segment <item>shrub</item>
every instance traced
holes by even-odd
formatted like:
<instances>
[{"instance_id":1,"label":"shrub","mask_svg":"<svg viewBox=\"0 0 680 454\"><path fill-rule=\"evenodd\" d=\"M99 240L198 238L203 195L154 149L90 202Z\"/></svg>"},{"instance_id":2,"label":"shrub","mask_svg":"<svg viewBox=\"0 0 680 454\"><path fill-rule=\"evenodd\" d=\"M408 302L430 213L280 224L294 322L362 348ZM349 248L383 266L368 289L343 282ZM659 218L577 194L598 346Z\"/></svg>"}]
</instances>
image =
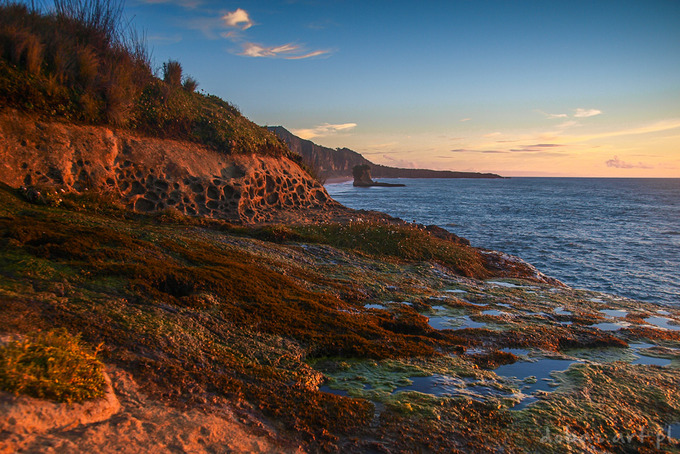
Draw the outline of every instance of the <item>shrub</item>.
<instances>
[{"instance_id":1,"label":"shrub","mask_svg":"<svg viewBox=\"0 0 680 454\"><path fill-rule=\"evenodd\" d=\"M44 47L39 38L28 29L14 25L5 26L0 29L0 44L3 54L9 61L15 65L23 67L31 74L37 74L40 70L43 60L43 55Z\"/></svg>"},{"instance_id":2,"label":"shrub","mask_svg":"<svg viewBox=\"0 0 680 454\"><path fill-rule=\"evenodd\" d=\"M193 93L196 89L198 87L198 83L194 78L190 77L186 77L183 84L183 88L189 92Z\"/></svg>"},{"instance_id":3,"label":"shrub","mask_svg":"<svg viewBox=\"0 0 680 454\"><path fill-rule=\"evenodd\" d=\"M163 64L163 78L165 82L172 86L181 86L182 74L182 68L180 63L174 60L170 60Z\"/></svg>"},{"instance_id":4,"label":"shrub","mask_svg":"<svg viewBox=\"0 0 680 454\"><path fill-rule=\"evenodd\" d=\"M38 398L44 398L64 402L78 402L103 396L106 384L103 373L104 366L96 357L96 352L90 352L83 346L79 336L71 336L66 330L60 329L31 335L25 340L12 342L0 348L0 389L16 394L23 394Z\"/></svg>"}]
</instances>

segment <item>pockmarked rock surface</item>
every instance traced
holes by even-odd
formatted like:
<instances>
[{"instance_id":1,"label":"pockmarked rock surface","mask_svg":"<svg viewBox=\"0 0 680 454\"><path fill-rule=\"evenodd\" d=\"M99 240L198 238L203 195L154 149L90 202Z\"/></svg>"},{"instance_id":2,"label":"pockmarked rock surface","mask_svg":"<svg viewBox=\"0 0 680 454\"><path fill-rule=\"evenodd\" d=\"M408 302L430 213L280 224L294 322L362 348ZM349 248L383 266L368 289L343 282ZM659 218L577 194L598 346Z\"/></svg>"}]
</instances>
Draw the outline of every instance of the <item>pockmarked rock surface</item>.
<instances>
[{"instance_id":1,"label":"pockmarked rock surface","mask_svg":"<svg viewBox=\"0 0 680 454\"><path fill-rule=\"evenodd\" d=\"M0 113L0 181L13 187L29 186L53 188L58 190L82 192L88 190L107 191L123 200L128 207L140 212L174 209L184 214L224 219L229 221L251 223L275 221L280 217L287 220L298 211L305 210L304 218L321 218L325 210L343 210L341 206L330 198L321 184L308 175L296 162L284 157L278 158L261 155L229 155L192 143L136 136L127 132L98 127L38 121L10 109Z\"/></svg>"}]
</instances>

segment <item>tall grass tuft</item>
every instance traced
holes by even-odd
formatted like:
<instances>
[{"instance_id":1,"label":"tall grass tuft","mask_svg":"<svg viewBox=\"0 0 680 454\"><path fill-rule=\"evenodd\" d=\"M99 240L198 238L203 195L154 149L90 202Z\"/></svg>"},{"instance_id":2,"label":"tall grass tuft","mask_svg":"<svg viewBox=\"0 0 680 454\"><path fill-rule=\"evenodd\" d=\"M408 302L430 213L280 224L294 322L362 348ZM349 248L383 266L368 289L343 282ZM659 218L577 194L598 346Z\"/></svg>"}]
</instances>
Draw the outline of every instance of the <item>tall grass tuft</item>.
<instances>
[{"instance_id":1,"label":"tall grass tuft","mask_svg":"<svg viewBox=\"0 0 680 454\"><path fill-rule=\"evenodd\" d=\"M182 76L182 67L180 63L174 60L170 60L163 64L163 78L165 82L172 86L176 86L177 87L181 86Z\"/></svg>"},{"instance_id":2,"label":"tall grass tuft","mask_svg":"<svg viewBox=\"0 0 680 454\"><path fill-rule=\"evenodd\" d=\"M76 33L86 33L91 44L101 48L122 43L127 24L123 18L124 1L120 0L53 0L56 15L62 25Z\"/></svg>"},{"instance_id":3,"label":"tall grass tuft","mask_svg":"<svg viewBox=\"0 0 680 454\"><path fill-rule=\"evenodd\" d=\"M194 78L190 77L186 77L183 84L183 88L187 91L191 93L195 92L198 86L198 83Z\"/></svg>"},{"instance_id":4,"label":"tall grass tuft","mask_svg":"<svg viewBox=\"0 0 680 454\"><path fill-rule=\"evenodd\" d=\"M44 47L39 37L32 33L30 29L9 25L0 28L0 39L2 42L3 55L7 56L9 61L15 65L23 67L31 74L37 74L40 70L43 60Z\"/></svg>"}]
</instances>

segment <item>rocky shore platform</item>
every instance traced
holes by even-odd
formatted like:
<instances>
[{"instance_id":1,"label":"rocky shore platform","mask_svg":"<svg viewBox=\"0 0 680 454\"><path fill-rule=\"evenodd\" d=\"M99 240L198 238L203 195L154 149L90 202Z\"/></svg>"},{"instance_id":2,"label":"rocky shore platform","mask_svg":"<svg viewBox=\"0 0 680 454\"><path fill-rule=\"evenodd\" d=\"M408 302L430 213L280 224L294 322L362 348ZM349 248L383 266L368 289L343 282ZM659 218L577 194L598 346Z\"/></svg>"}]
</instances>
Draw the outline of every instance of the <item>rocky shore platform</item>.
<instances>
[{"instance_id":1,"label":"rocky shore platform","mask_svg":"<svg viewBox=\"0 0 680 454\"><path fill-rule=\"evenodd\" d=\"M87 345L96 346L112 386L107 397L87 403L58 403L0 393L0 452L155 452L677 452L680 402L680 310L567 287L516 258L501 253L476 249L445 231L347 211L340 220L300 224L238 225L219 219L191 216L174 211L136 212L97 193L64 193L57 201L3 185L0 191L0 324L5 346L29 333L60 328L80 335ZM68 415L69 425L56 424L49 415Z\"/></svg>"}]
</instances>

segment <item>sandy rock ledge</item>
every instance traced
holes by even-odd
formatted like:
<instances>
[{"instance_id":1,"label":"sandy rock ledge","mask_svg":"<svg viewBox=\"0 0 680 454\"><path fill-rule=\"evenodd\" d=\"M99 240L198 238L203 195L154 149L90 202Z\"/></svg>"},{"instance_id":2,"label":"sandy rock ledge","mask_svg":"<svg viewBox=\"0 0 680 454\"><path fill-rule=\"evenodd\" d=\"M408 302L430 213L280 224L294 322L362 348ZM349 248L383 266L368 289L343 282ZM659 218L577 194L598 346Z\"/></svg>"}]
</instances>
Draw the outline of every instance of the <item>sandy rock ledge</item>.
<instances>
[{"instance_id":1,"label":"sandy rock ledge","mask_svg":"<svg viewBox=\"0 0 680 454\"><path fill-rule=\"evenodd\" d=\"M84 452L115 453L183 452L198 453L246 452L253 453L283 452L302 453L302 449L278 444L271 430L260 426L258 431L265 435L255 435L226 408L218 414L207 414L197 410L182 411L149 399L139 391L131 375L109 366L107 373L108 390L104 398L80 404L62 404L26 397L0 393L0 453L80 453Z\"/></svg>"}]
</instances>

